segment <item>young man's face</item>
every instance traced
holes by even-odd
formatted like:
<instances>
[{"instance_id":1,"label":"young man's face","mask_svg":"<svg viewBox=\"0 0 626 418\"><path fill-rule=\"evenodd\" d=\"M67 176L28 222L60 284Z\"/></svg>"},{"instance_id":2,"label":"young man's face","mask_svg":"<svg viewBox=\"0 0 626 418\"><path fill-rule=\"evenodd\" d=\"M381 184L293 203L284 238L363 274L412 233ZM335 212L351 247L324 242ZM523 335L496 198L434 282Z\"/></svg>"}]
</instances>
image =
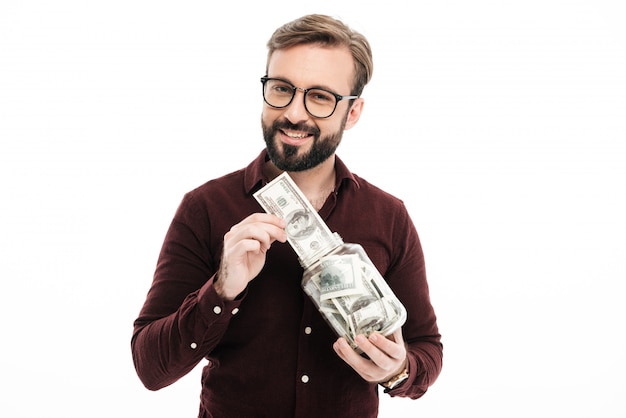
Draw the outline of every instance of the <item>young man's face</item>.
<instances>
[{"instance_id":1,"label":"young man's face","mask_svg":"<svg viewBox=\"0 0 626 418\"><path fill-rule=\"evenodd\" d=\"M349 100L338 101L335 111L328 118L317 118L308 113L304 103L304 91L298 90L290 104L283 108L275 108L264 103L262 118L263 132L270 158L279 169L287 171L302 171L317 166L333 155L342 138L343 131L355 125L359 118L363 103L363 99L355 99L351 106ZM284 80L301 89L320 88L344 96L350 95L354 80L354 62L348 48L324 47L317 45L300 45L286 49L274 51L268 62L268 77Z\"/></svg>"}]
</instances>

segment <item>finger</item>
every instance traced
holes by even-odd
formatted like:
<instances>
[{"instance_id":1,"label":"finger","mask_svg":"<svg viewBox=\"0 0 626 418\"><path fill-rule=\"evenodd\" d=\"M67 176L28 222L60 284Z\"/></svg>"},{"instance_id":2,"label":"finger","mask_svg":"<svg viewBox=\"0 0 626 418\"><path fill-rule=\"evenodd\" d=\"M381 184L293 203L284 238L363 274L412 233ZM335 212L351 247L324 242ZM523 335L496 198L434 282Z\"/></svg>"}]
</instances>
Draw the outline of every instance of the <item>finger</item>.
<instances>
[{"instance_id":1,"label":"finger","mask_svg":"<svg viewBox=\"0 0 626 418\"><path fill-rule=\"evenodd\" d=\"M256 239L264 243L267 241L272 242L276 240L283 242L287 240L287 235L284 229L285 225L283 220L273 215L263 214L254 214L244 220L238 224L234 225L224 237L236 241L243 239Z\"/></svg>"},{"instance_id":2,"label":"finger","mask_svg":"<svg viewBox=\"0 0 626 418\"><path fill-rule=\"evenodd\" d=\"M284 229L286 222L281 218L275 215L266 213L253 213L241 221L240 224L244 224L257 223L257 222L271 224Z\"/></svg>"},{"instance_id":3,"label":"finger","mask_svg":"<svg viewBox=\"0 0 626 418\"><path fill-rule=\"evenodd\" d=\"M387 372L379 367L369 359L365 358L354 350L343 338L339 338L334 345L335 350L341 359L345 361L350 366L364 379L367 381L374 382L380 381Z\"/></svg>"},{"instance_id":4,"label":"finger","mask_svg":"<svg viewBox=\"0 0 626 418\"><path fill-rule=\"evenodd\" d=\"M380 334L375 332L371 334L367 340L390 357L397 359L404 359L406 355L406 350L403 339L401 327L388 337L385 337Z\"/></svg>"},{"instance_id":5,"label":"finger","mask_svg":"<svg viewBox=\"0 0 626 418\"><path fill-rule=\"evenodd\" d=\"M239 258L244 256L248 253L258 254L267 250L263 248L263 244L259 240L255 239L243 239L234 243L230 248L229 254Z\"/></svg>"},{"instance_id":6,"label":"finger","mask_svg":"<svg viewBox=\"0 0 626 418\"><path fill-rule=\"evenodd\" d=\"M369 361L365 359L352 348L345 338L341 337L334 343L333 347L336 352L342 360L343 360L358 372L361 374L360 370L368 365Z\"/></svg>"},{"instance_id":7,"label":"finger","mask_svg":"<svg viewBox=\"0 0 626 418\"><path fill-rule=\"evenodd\" d=\"M225 236L225 242L234 243L244 240L257 240L261 245L261 249L265 250L269 249L271 243L277 240L284 242L286 239L286 234L284 230L272 224L257 222L256 223L240 224L233 227Z\"/></svg>"},{"instance_id":8,"label":"finger","mask_svg":"<svg viewBox=\"0 0 626 418\"><path fill-rule=\"evenodd\" d=\"M287 235L285 231L286 224L285 220L274 215L265 213L259 213L251 215L250 219L253 223L261 226L266 229L270 236L272 242L276 240L282 242L286 242L287 238Z\"/></svg>"},{"instance_id":9,"label":"finger","mask_svg":"<svg viewBox=\"0 0 626 418\"><path fill-rule=\"evenodd\" d=\"M398 343L387 338L378 333L372 333L369 338L359 335L355 338L356 342L363 351L376 366L386 375L392 371L396 370L401 362L403 362L406 356L406 351L402 342ZM401 342L401 335L398 336Z\"/></svg>"}]
</instances>

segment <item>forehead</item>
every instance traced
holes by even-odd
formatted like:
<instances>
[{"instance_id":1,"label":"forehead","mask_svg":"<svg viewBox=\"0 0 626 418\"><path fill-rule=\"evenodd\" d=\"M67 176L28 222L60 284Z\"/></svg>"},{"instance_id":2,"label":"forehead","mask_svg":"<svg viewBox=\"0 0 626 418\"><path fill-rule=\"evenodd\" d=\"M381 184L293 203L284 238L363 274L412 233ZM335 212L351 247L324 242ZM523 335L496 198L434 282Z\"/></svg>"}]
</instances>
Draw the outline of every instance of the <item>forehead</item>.
<instances>
[{"instance_id":1,"label":"forehead","mask_svg":"<svg viewBox=\"0 0 626 418\"><path fill-rule=\"evenodd\" d=\"M326 87L343 94L348 94L353 85L354 75L354 60L347 47L331 47L312 44L305 44L275 51L268 59L268 77L284 78L299 87L308 88L313 86Z\"/></svg>"}]
</instances>

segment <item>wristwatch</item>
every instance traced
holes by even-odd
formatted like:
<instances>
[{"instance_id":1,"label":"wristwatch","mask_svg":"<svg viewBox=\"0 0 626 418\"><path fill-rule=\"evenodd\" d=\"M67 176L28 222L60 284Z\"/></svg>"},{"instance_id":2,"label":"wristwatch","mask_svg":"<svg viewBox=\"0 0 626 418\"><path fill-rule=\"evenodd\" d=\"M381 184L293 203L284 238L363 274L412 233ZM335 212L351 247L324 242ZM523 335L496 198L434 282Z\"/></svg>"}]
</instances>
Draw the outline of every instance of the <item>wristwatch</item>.
<instances>
[{"instance_id":1,"label":"wristwatch","mask_svg":"<svg viewBox=\"0 0 626 418\"><path fill-rule=\"evenodd\" d=\"M409 375L408 369L408 365L397 375L393 377L387 381L380 384L388 390L391 390L395 388L401 384L408 379Z\"/></svg>"}]
</instances>

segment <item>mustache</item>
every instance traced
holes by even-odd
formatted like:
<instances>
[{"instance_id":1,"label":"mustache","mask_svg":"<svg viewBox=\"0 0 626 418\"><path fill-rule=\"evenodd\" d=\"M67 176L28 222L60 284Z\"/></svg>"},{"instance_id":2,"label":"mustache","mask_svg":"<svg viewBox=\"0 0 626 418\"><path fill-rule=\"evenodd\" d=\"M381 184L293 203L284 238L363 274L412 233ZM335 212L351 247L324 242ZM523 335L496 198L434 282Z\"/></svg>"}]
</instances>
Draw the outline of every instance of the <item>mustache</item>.
<instances>
[{"instance_id":1,"label":"mustache","mask_svg":"<svg viewBox=\"0 0 626 418\"><path fill-rule=\"evenodd\" d=\"M305 132L312 135L317 136L320 134L320 129L314 126L309 126L303 123L294 124L286 120L275 120L272 125L272 130L291 130Z\"/></svg>"}]
</instances>

